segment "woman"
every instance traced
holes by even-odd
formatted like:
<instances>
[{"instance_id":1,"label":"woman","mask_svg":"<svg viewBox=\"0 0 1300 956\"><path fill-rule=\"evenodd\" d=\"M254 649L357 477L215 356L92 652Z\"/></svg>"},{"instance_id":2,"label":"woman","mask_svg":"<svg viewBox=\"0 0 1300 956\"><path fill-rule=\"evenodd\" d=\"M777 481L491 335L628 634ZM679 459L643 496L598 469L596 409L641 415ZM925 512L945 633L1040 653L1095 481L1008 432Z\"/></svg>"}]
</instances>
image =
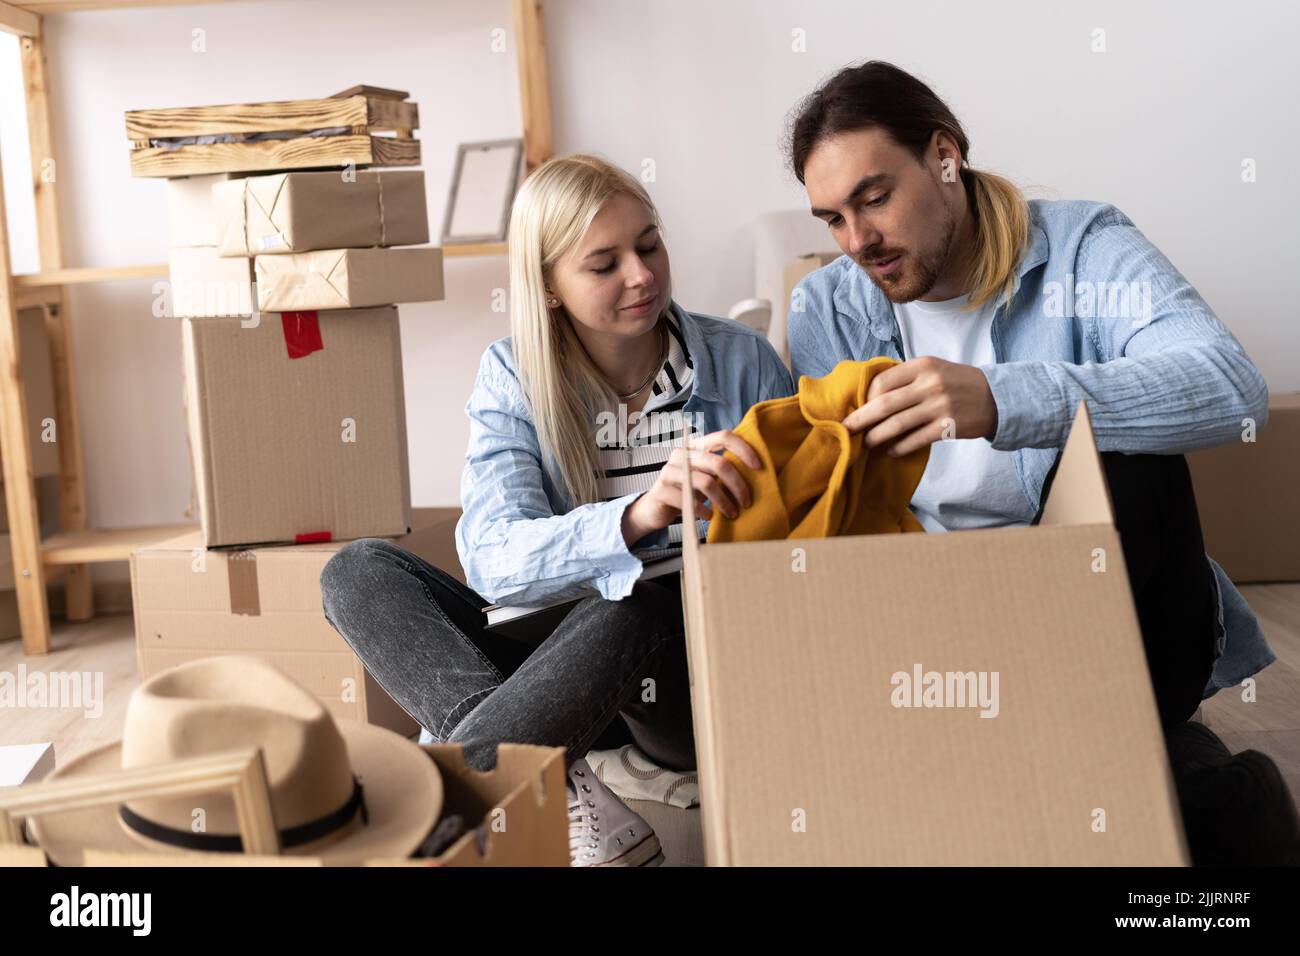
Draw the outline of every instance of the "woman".
<instances>
[{"instance_id":1,"label":"woman","mask_svg":"<svg viewBox=\"0 0 1300 956\"><path fill-rule=\"evenodd\" d=\"M577 155L546 162L525 181L514 203L509 230L512 335L486 349L467 408L472 432L461 484L463 515L457 527L457 547L468 585L384 539L366 538L342 547L321 574L326 616L388 692L437 740L462 744L470 766L490 769L499 741L564 746L568 768L571 857L574 865L643 865L663 860L652 829L597 780L583 758L596 742L618 742L611 724L621 714L635 744L660 765L682 771L696 768L679 582L675 575L639 582L644 561L680 553L682 480L688 452L702 538L714 507L731 517L752 502L738 471L718 453L727 449L757 469L756 452L729 431L754 403L795 393L789 372L766 339L745 326L684 311L672 300L669 261L657 212L644 188L632 177L596 157ZM535 605L585 593L548 637L533 648L486 630L482 608L489 603Z\"/></svg>"}]
</instances>

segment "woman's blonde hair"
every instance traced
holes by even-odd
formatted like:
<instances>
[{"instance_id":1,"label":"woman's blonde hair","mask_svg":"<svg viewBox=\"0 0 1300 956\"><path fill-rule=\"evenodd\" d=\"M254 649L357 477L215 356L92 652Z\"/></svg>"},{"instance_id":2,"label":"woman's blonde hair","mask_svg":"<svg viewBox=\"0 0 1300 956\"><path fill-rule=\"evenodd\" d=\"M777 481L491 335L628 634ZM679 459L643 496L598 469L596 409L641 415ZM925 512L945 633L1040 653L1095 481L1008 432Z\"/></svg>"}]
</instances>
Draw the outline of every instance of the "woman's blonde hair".
<instances>
[{"instance_id":1,"label":"woman's blonde hair","mask_svg":"<svg viewBox=\"0 0 1300 956\"><path fill-rule=\"evenodd\" d=\"M976 253L969 277L972 290L968 308L975 309L996 298L1010 295L1015 286L1017 267L1028 243L1029 207L1021 192L1009 180L988 172L971 169L966 163L971 144L956 116L925 83L896 66L882 61L870 61L840 70L805 99L794 109L787 134L788 163L802 185L807 158L821 141L838 134L874 127L883 128L896 142L912 151L919 160L924 156L936 129L946 133L957 145L963 161L960 171L974 219Z\"/></svg>"},{"instance_id":2,"label":"woman's blonde hair","mask_svg":"<svg viewBox=\"0 0 1300 956\"><path fill-rule=\"evenodd\" d=\"M615 194L629 195L641 202L662 231L662 222L647 192L633 176L596 156L579 154L547 160L524 181L513 203L508 232L510 283L510 323L515 365L533 418L544 463L574 506L600 500L596 475L601 463L594 436L597 412L617 408L618 398L590 358L562 306L550 308L545 287L558 260L579 242L602 207ZM548 455L554 460L554 469L545 461Z\"/></svg>"}]
</instances>

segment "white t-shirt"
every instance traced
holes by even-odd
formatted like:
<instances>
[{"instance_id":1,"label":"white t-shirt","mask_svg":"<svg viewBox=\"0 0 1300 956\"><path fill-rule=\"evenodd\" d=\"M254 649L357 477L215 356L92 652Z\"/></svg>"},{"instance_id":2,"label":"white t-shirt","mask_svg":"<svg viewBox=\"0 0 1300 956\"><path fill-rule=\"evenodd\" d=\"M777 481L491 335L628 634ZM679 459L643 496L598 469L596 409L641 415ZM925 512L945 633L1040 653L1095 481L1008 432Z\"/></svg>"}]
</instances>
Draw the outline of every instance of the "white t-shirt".
<instances>
[{"instance_id":1,"label":"white t-shirt","mask_svg":"<svg viewBox=\"0 0 1300 956\"><path fill-rule=\"evenodd\" d=\"M912 510L928 533L969 528L1031 524L1036 513L1023 490L1011 452L995 450L987 438L938 440L931 444L928 465L911 500ZM991 330L995 302L986 303L978 312L962 310L969 300L969 295L938 302L915 301L892 305L900 328L905 360L928 355L958 363L975 366L994 363Z\"/></svg>"}]
</instances>

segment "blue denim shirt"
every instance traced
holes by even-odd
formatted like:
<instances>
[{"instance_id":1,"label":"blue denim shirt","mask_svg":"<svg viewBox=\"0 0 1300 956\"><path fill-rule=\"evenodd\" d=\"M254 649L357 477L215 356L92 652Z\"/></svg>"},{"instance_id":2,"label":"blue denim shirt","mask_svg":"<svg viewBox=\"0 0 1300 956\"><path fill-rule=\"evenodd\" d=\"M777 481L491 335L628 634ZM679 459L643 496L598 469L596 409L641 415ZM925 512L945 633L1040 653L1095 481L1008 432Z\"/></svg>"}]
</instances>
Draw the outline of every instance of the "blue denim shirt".
<instances>
[{"instance_id":1,"label":"blue denim shirt","mask_svg":"<svg viewBox=\"0 0 1300 956\"><path fill-rule=\"evenodd\" d=\"M528 403L516 373L510 337L493 342L485 351L466 410L472 426L461 484L462 515L456 527L456 545L468 585L489 601L529 606L568 596L591 587L608 600L627 597L642 572L642 563L623 540L622 513L642 492L634 492L610 501L573 506L558 481L559 467L549 454L545 469ZM790 373L770 343L757 332L736 322L687 312L674 302L670 307L682 330L693 366L692 392L682 409L702 434L737 426L753 403L794 394ZM668 546L668 529L661 529L633 543L633 550ZM707 532L708 521L698 522L698 533Z\"/></svg>"},{"instance_id":2,"label":"blue denim shirt","mask_svg":"<svg viewBox=\"0 0 1300 956\"><path fill-rule=\"evenodd\" d=\"M1032 200L1028 248L1019 266L1014 292L996 308L991 331L995 363L982 366L997 406L998 421L992 447L1014 452L1015 467L1031 510L1038 509L1045 477L1064 442L1080 400L1086 400L1099 450L1133 453L1180 453L1239 439L1246 417L1263 427L1268 418L1268 390L1262 375L1195 289L1121 211L1111 205L1093 202ZM794 375L823 376L844 359L903 358L900 334L891 303L851 258L844 256L805 277L797 286L787 327ZM1250 608L1219 565L1207 555L1217 590L1217 659L1204 696L1238 683L1276 660Z\"/></svg>"}]
</instances>

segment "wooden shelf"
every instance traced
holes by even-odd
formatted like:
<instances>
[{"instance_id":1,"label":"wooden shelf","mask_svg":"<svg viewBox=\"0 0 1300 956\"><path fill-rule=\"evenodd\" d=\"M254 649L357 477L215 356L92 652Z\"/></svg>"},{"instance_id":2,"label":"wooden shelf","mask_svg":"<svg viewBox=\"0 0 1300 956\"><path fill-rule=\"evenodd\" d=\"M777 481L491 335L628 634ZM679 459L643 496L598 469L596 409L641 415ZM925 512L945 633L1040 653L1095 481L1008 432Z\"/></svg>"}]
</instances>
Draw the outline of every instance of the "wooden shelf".
<instances>
[{"instance_id":1,"label":"wooden shelf","mask_svg":"<svg viewBox=\"0 0 1300 956\"><path fill-rule=\"evenodd\" d=\"M145 526L111 529L92 529L54 534L42 541L40 548L43 563L47 565L69 565L128 560L131 552L197 530L198 524L176 524L172 525Z\"/></svg>"},{"instance_id":2,"label":"wooden shelf","mask_svg":"<svg viewBox=\"0 0 1300 956\"><path fill-rule=\"evenodd\" d=\"M169 278L169 267L167 263L129 266L66 268L27 274L14 274L13 281L20 307L35 304L46 304L59 301L54 291L62 286L112 281L154 278ZM446 245L441 247L445 257L466 257L504 255L508 252L506 242Z\"/></svg>"},{"instance_id":3,"label":"wooden shelf","mask_svg":"<svg viewBox=\"0 0 1300 956\"><path fill-rule=\"evenodd\" d=\"M56 578L64 578L67 619L84 620L94 615L90 570L93 563L128 560L132 552L197 530L195 523L85 531L86 495L70 318L71 296L63 287L110 281L168 279L167 264L64 269L57 182L33 177L40 273L11 277L8 230L0 211L0 264L7 276L0 289L0 350L12 358L0 366L0 430L12 566L21 570L14 578L24 655L41 655L50 651L50 623L45 583ZM18 309L41 307L48 335L60 442L59 522L65 530L42 541L31 474L30 436L25 413L24 386L17 361ZM82 10L241 2L237 0L0 0L0 32L17 35L27 112L28 148L33 170L56 154L41 18L46 14ZM510 0L518 69L526 175L551 157L553 145L542 0ZM405 95L373 87L355 87L327 99L336 101L361 96L368 102L365 121L345 124L361 137L369 126L394 131L394 137L380 137L377 150L412 154L420 145L411 135L417 125L415 109L386 102ZM506 242L486 242L441 247L447 259L507 255ZM4 177L0 175L0 210L4 210ZM338 109L338 102L321 107Z\"/></svg>"},{"instance_id":4,"label":"wooden shelf","mask_svg":"<svg viewBox=\"0 0 1300 956\"><path fill-rule=\"evenodd\" d=\"M68 285L120 280L169 277L169 268L167 263L111 267L65 268L27 274L15 274L12 280L19 293L26 289L40 289Z\"/></svg>"},{"instance_id":5,"label":"wooden shelf","mask_svg":"<svg viewBox=\"0 0 1300 956\"><path fill-rule=\"evenodd\" d=\"M15 289L15 306L19 309L43 306L62 305L62 286L34 286Z\"/></svg>"},{"instance_id":6,"label":"wooden shelf","mask_svg":"<svg viewBox=\"0 0 1300 956\"><path fill-rule=\"evenodd\" d=\"M450 244L442 246L444 258L453 257L465 257L503 255L507 255L507 243Z\"/></svg>"},{"instance_id":7,"label":"wooden shelf","mask_svg":"<svg viewBox=\"0 0 1300 956\"><path fill-rule=\"evenodd\" d=\"M10 5L24 11L40 14L123 8L159 6L177 6L204 3L217 3L232 2L232 0L8 0Z\"/></svg>"}]
</instances>

